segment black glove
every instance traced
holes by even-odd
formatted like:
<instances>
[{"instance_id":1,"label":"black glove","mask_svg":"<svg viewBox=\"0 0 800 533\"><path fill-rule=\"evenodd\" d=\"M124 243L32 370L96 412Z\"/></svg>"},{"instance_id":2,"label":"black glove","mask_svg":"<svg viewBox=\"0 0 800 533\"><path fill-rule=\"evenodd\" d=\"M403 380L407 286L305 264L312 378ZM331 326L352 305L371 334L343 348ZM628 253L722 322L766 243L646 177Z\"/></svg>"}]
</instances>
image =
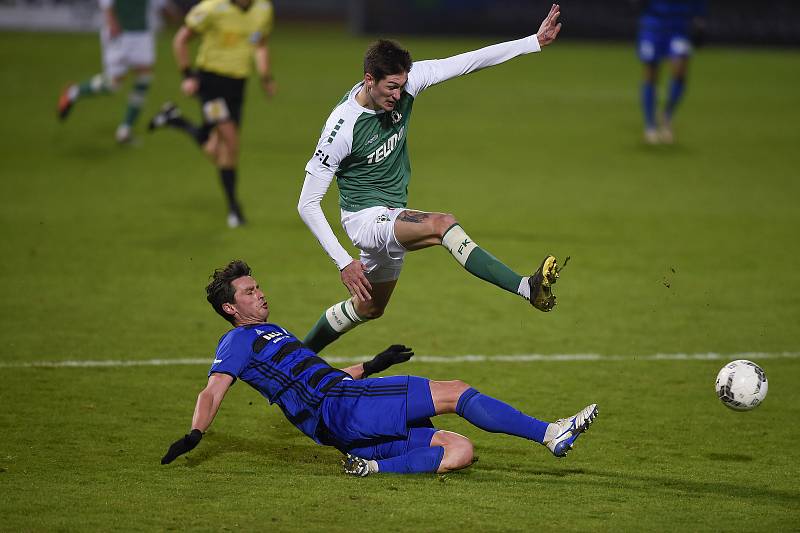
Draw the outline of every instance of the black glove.
<instances>
[{"instance_id":1,"label":"black glove","mask_svg":"<svg viewBox=\"0 0 800 533\"><path fill-rule=\"evenodd\" d=\"M188 452L195 448L202 438L202 432L197 429L193 429L191 432L178 440L171 445L168 451L161 460L162 465L168 464L175 460L179 456Z\"/></svg>"},{"instance_id":2,"label":"black glove","mask_svg":"<svg viewBox=\"0 0 800 533\"><path fill-rule=\"evenodd\" d=\"M381 372L387 369L392 365L408 361L414 354L413 349L402 345L392 345L384 351L378 354L371 360L363 363L363 378L373 374Z\"/></svg>"}]
</instances>

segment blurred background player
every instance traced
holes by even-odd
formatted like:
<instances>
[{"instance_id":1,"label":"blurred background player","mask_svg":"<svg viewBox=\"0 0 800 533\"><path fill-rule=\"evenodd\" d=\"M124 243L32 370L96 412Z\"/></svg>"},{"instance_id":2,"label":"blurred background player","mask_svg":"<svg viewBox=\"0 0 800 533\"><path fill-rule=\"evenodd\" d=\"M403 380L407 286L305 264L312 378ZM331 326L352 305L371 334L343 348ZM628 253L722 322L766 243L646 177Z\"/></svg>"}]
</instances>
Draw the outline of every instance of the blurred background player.
<instances>
[{"instance_id":1,"label":"blurred background player","mask_svg":"<svg viewBox=\"0 0 800 533\"><path fill-rule=\"evenodd\" d=\"M202 124L198 126L185 118L175 104L167 102L149 124L151 130L165 126L177 128L187 133L204 150L218 170L228 205L228 226L234 228L246 222L236 194L237 169L239 153L239 133L246 78L251 74L253 58L261 81L261 86L267 96L273 96L276 88L270 67L270 51L266 39L272 29L274 17L272 4L267 0L204 0L190 10L173 41L173 49L177 64L183 76L181 91L188 96L198 95L202 105ZM189 42L198 34L202 36L195 63L197 70L191 68Z\"/></svg>"},{"instance_id":2,"label":"blurred background player","mask_svg":"<svg viewBox=\"0 0 800 533\"><path fill-rule=\"evenodd\" d=\"M129 143L132 139L132 129L139 115L152 79L153 67L155 60L155 29L159 12L167 9L169 5L166 0L98 0L102 13L102 24L100 32L103 66L103 73L97 74L79 83L69 85L60 96L58 104L58 115L61 120L66 119L76 102L83 97L112 93L118 89L129 71L134 71L133 85L128 96L127 105L122 122L117 128L115 136L118 143Z\"/></svg>"},{"instance_id":3,"label":"blurred background player","mask_svg":"<svg viewBox=\"0 0 800 533\"><path fill-rule=\"evenodd\" d=\"M705 26L706 4L705 0L642 0L637 44L639 57L644 67L641 100L645 126L644 139L647 144L674 143L672 120L675 110L683 95L685 88L688 63L692 51L691 36L699 34ZM657 119L656 114L658 73L660 62L665 58L670 59L671 77L668 96L663 111Z\"/></svg>"}]
</instances>

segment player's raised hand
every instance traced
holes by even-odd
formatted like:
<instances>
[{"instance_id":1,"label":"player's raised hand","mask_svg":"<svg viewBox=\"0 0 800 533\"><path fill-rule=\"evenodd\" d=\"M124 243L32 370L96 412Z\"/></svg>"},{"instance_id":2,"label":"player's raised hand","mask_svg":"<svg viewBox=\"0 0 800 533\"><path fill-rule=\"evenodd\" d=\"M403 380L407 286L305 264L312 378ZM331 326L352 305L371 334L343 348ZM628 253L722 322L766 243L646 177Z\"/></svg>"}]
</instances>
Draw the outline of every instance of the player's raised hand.
<instances>
[{"instance_id":1,"label":"player's raised hand","mask_svg":"<svg viewBox=\"0 0 800 533\"><path fill-rule=\"evenodd\" d=\"M353 296L359 301L366 301L371 299L371 292L372 288L364 273L366 269L365 265L359 260L354 260L347 266L341 270L341 280L352 296Z\"/></svg>"},{"instance_id":2,"label":"player's raised hand","mask_svg":"<svg viewBox=\"0 0 800 533\"><path fill-rule=\"evenodd\" d=\"M560 15L560 6L557 4L553 4L550 11L545 19L543 20L537 33L537 37L540 47L543 47L553 42L556 38L562 26L558 19Z\"/></svg>"},{"instance_id":3,"label":"player's raised hand","mask_svg":"<svg viewBox=\"0 0 800 533\"><path fill-rule=\"evenodd\" d=\"M168 464L175 460L179 456L188 452L195 448L202 438L202 432L197 429L193 429L190 433L179 439L171 445L167 452L161 460L161 464L164 465Z\"/></svg>"},{"instance_id":4,"label":"player's raised hand","mask_svg":"<svg viewBox=\"0 0 800 533\"><path fill-rule=\"evenodd\" d=\"M402 345L392 345L378 354L371 360L363 363L363 378L372 374L381 372L396 364L408 361L414 354L413 349Z\"/></svg>"}]
</instances>

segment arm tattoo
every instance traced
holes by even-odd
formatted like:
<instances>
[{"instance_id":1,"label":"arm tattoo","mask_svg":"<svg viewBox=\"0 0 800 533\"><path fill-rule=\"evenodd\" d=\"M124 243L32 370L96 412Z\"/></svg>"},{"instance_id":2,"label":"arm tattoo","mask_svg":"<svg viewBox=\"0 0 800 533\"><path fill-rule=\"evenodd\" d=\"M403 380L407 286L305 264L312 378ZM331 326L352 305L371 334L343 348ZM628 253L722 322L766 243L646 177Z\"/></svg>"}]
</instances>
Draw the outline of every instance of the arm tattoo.
<instances>
[{"instance_id":1,"label":"arm tattoo","mask_svg":"<svg viewBox=\"0 0 800 533\"><path fill-rule=\"evenodd\" d=\"M405 210L399 217L400 220L404 222L418 223L422 223L430 217L430 213L421 212L417 212Z\"/></svg>"}]
</instances>

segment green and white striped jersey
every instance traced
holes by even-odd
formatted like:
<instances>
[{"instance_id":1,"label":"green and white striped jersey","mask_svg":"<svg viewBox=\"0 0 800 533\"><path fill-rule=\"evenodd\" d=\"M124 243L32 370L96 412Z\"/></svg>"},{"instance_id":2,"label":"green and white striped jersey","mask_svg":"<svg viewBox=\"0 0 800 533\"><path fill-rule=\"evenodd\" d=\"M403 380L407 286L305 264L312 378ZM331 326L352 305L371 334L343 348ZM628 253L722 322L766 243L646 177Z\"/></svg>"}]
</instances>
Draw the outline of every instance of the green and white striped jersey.
<instances>
[{"instance_id":1,"label":"green and white striped jersey","mask_svg":"<svg viewBox=\"0 0 800 533\"><path fill-rule=\"evenodd\" d=\"M328 176L335 172L340 193L340 208L352 212L373 206L406 207L408 184L411 172L407 148L406 138L415 96L419 93L410 72L409 78L399 101L390 113L363 108L354 98L363 86L363 82L358 83L345 95L328 118L314 156L305 168L312 175ZM412 73L419 72L415 63Z\"/></svg>"},{"instance_id":2,"label":"green and white striped jersey","mask_svg":"<svg viewBox=\"0 0 800 533\"><path fill-rule=\"evenodd\" d=\"M414 62L399 102L391 112L375 111L362 106L354 99L363 86L363 80L349 90L332 111L323 128L314 153L305 168L306 176L298 208L303 219L340 269L350 263L350 256L339 244L322 213L319 202L336 176L340 195L339 205L343 211L353 212L376 206L406 208L411 170L407 144L411 114L414 102L420 93L429 87L452 78L502 63L517 56L540 51L536 35L521 39L502 43L443 59Z\"/></svg>"},{"instance_id":3,"label":"green and white striped jersey","mask_svg":"<svg viewBox=\"0 0 800 533\"><path fill-rule=\"evenodd\" d=\"M163 9L167 0L100 0L100 7L103 9L112 8L119 24L123 31L128 32L146 32L154 30L158 10Z\"/></svg>"}]
</instances>

